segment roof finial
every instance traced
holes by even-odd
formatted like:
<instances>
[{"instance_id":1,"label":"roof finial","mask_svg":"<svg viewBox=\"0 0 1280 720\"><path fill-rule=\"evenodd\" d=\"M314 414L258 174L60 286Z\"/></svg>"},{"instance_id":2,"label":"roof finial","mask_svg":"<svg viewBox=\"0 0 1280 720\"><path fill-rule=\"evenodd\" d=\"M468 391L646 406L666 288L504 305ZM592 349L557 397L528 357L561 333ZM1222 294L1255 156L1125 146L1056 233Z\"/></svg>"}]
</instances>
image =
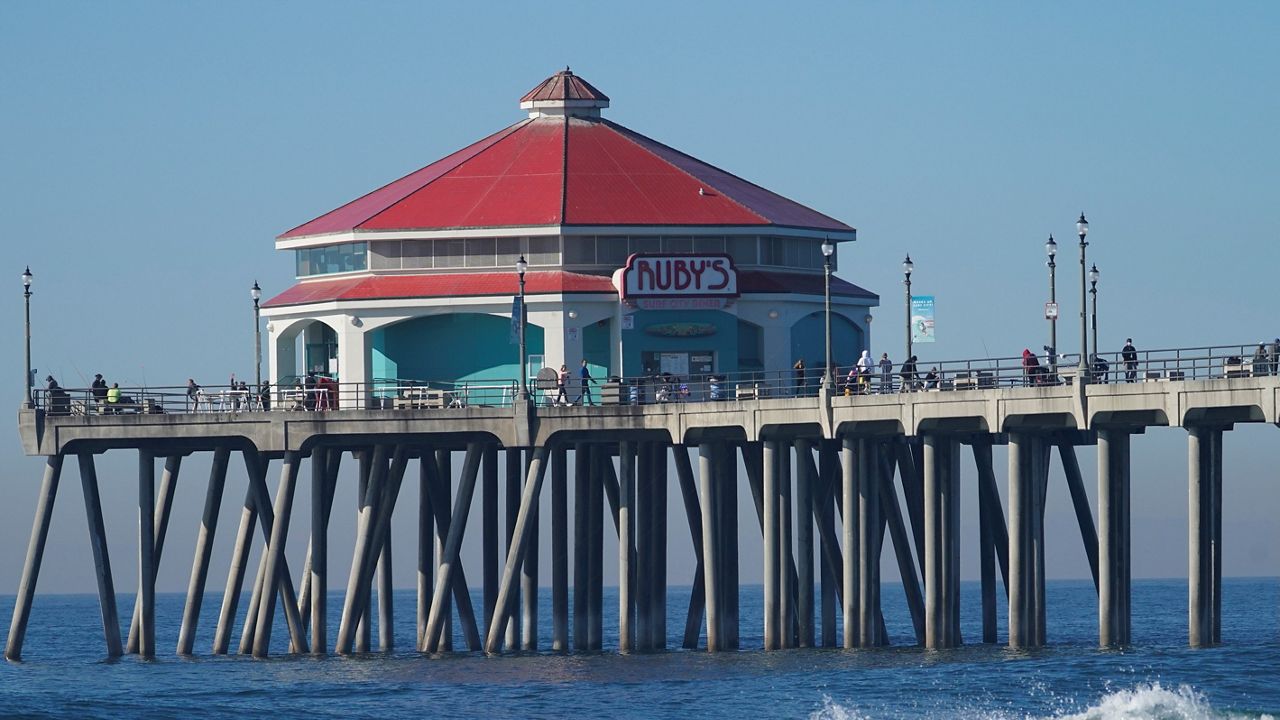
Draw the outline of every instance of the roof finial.
<instances>
[{"instance_id":1,"label":"roof finial","mask_svg":"<svg viewBox=\"0 0 1280 720\"><path fill-rule=\"evenodd\" d=\"M564 73L567 74L572 74L571 70L569 65L566 65L565 68Z\"/></svg>"}]
</instances>

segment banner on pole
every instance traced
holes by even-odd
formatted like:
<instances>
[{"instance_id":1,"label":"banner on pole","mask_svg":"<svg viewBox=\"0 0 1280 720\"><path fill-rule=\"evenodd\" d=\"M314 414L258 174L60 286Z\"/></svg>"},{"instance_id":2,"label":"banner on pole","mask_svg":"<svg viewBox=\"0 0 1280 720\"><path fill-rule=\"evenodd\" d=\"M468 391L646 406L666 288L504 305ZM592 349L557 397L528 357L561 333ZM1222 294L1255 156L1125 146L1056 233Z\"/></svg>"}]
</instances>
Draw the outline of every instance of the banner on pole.
<instances>
[{"instance_id":1,"label":"banner on pole","mask_svg":"<svg viewBox=\"0 0 1280 720\"><path fill-rule=\"evenodd\" d=\"M521 299L519 295L513 296L511 316L511 323L509 339L509 344L514 345L519 345L519 338L521 311Z\"/></svg>"},{"instance_id":2,"label":"banner on pole","mask_svg":"<svg viewBox=\"0 0 1280 720\"><path fill-rule=\"evenodd\" d=\"M912 296L911 301L911 331L913 343L931 343L935 341L934 295L927 296Z\"/></svg>"}]
</instances>

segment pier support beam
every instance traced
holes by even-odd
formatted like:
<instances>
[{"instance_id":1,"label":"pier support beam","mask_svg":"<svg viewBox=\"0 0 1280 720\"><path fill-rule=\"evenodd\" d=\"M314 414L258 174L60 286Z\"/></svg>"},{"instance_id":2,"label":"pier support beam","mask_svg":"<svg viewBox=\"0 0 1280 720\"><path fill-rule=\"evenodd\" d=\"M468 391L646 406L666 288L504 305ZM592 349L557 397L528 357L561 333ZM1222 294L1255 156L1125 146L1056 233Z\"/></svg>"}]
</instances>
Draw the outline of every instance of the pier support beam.
<instances>
[{"instance_id":1,"label":"pier support beam","mask_svg":"<svg viewBox=\"0 0 1280 720\"><path fill-rule=\"evenodd\" d=\"M1043 506L1048 464L1047 448L1043 439L1027 433L1010 433L1009 449L1009 643L1012 648L1037 647L1043 645L1045 624L1043 554Z\"/></svg>"},{"instance_id":2,"label":"pier support beam","mask_svg":"<svg viewBox=\"0 0 1280 720\"><path fill-rule=\"evenodd\" d=\"M858 596L858 646L864 648L877 647L880 643L879 623L880 615L880 554L881 540L879 464L875 457L873 440L862 438L858 440L857 464L858 484L856 508L858 515ZM846 507L844 512L851 512L850 508Z\"/></svg>"},{"instance_id":3,"label":"pier support beam","mask_svg":"<svg viewBox=\"0 0 1280 720\"><path fill-rule=\"evenodd\" d=\"M552 651L566 653L569 649L569 608L568 541L567 449L563 444L558 444L551 449L552 476L551 489L552 586Z\"/></svg>"},{"instance_id":4,"label":"pier support beam","mask_svg":"<svg viewBox=\"0 0 1280 720\"><path fill-rule=\"evenodd\" d=\"M847 435L842 440L841 460L842 534L843 556L843 648L854 648L859 646L860 588L861 584L860 563L861 550L860 546L861 534L858 509L859 469L857 454L858 439Z\"/></svg>"},{"instance_id":5,"label":"pier support beam","mask_svg":"<svg viewBox=\"0 0 1280 720\"><path fill-rule=\"evenodd\" d=\"M431 448L425 447L420 450L419 464L418 546L417 551L417 634L415 647L420 648L426 646L424 641L434 590L434 579L436 563L435 548L435 514L431 497L431 480L433 476L434 454Z\"/></svg>"},{"instance_id":6,"label":"pier support beam","mask_svg":"<svg viewBox=\"0 0 1280 720\"><path fill-rule=\"evenodd\" d=\"M636 447L634 442L621 441L619 445L619 509L618 540L618 592L619 652L630 653L635 649L635 629L632 622L635 617L635 554L634 546L636 534L635 522L636 478ZM647 539L647 532L641 536Z\"/></svg>"},{"instance_id":7,"label":"pier support beam","mask_svg":"<svg viewBox=\"0 0 1280 720\"><path fill-rule=\"evenodd\" d=\"M521 608L520 633L520 649L534 653L538 648L539 541L540 507L535 503L529 520L528 543L521 566L521 584L519 602ZM528 477L530 454L525 452L521 475L523 482L529 482Z\"/></svg>"},{"instance_id":8,"label":"pier support beam","mask_svg":"<svg viewBox=\"0 0 1280 720\"><path fill-rule=\"evenodd\" d=\"M491 624L494 607L496 605L500 567L499 562L499 541L501 533L498 521L498 445L490 444L485 446L482 458L481 492L482 508L482 548L481 559L482 565L483 625L486 629ZM419 647L423 643L419 639Z\"/></svg>"},{"instance_id":9,"label":"pier support beam","mask_svg":"<svg viewBox=\"0 0 1280 720\"><path fill-rule=\"evenodd\" d=\"M705 613L705 585L706 581L703 515L698 493L698 482L695 478L687 445L673 445L673 457L680 487L696 563L682 645L683 649L696 649Z\"/></svg>"},{"instance_id":10,"label":"pier support beam","mask_svg":"<svg viewBox=\"0 0 1280 720\"><path fill-rule=\"evenodd\" d=\"M775 650L781 647L780 597L779 514L778 472L779 454L779 443L773 439L763 443L762 513L764 608L764 650Z\"/></svg>"},{"instance_id":11,"label":"pier support beam","mask_svg":"<svg viewBox=\"0 0 1280 720\"><path fill-rule=\"evenodd\" d=\"M1206 647L1220 643L1221 569L1221 522L1222 444L1224 430L1219 427L1194 426L1188 429L1189 484L1188 488L1189 548L1189 644L1193 647Z\"/></svg>"},{"instance_id":12,"label":"pier support beam","mask_svg":"<svg viewBox=\"0 0 1280 720\"><path fill-rule=\"evenodd\" d=\"M524 486L511 547L505 562L493 623L489 628L484 643L484 650L490 654L498 652L505 626L514 609L512 589L516 585L518 569L527 545L528 533L531 527L529 518L536 508L545 474L547 447L542 446L534 448L528 472L529 480Z\"/></svg>"},{"instance_id":13,"label":"pier support beam","mask_svg":"<svg viewBox=\"0 0 1280 720\"><path fill-rule=\"evenodd\" d=\"M1130 434L1120 430L1101 430L1098 434L1098 512L1097 557L1099 606L1099 644L1103 647L1121 646L1129 643L1130 628L1126 611L1129 603L1130 591L1127 570L1129 560L1127 502L1129 491Z\"/></svg>"},{"instance_id":14,"label":"pier support beam","mask_svg":"<svg viewBox=\"0 0 1280 720\"><path fill-rule=\"evenodd\" d=\"M282 563L291 519L293 501L300 461L298 452L290 451L285 454L282 465L280 485L277 493L274 520L267 552L263 596L257 618L257 627L254 638L253 655L260 658L268 657Z\"/></svg>"},{"instance_id":15,"label":"pier support beam","mask_svg":"<svg viewBox=\"0 0 1280 720\"><path fill-rule=\"evenodd\" d=\"M813 502L814 490L817 481L812 470L812 446L807 440L797 440L795 444L796 466L795 506L797 510L795 517L797 568L797 606L798 646L804 648L813 646L815 636L814 609L814 546L813 523L811 510Z\"/></svg>"},{"instance_id":16,"label":"pier support beam","mask_svg":"<svg viewBox=\"0 0 1280 720\"><path fill-rule=\"evenodd\" d=\"M702 513L702 532L707 648L711 653L722 650L720 580L720 530L716 511L718 500L715 466L716 448L713 443L704 443L699 446L699 478L701 494L700 500Z\"/></svg>"},{"instance_id":17,"label":"pier support beam","mask_svg":"<svg viewBox=\"0 0 1280 720\"><path fill-rule=\"evenodd\" d=\"M588 512L590 488L591 458L590 446L585 443L575 443L574 448L574 542L573 593L574 651L585 652L589 646L587 637L589 584L588 578L589 542Z\"/></svg>"},{"instance_id":18,"label":"pier support beam","mask_svg":"<svg viewBox=\"0 0 1280 720\"><path fill-rule=\"evenodd\" d=\"M138 654L145 658L154 658L155 652L155 513L155 480L154 455L146 450L139 450L138 508L139 552L139 586L137 603L140 608L140 619L138 643Z\"/></svg>"},{"instance_id":19,"label":"pier support beam","mask_svg":"<svg viewBox=\"0 0 1280 720\"><path fill-rule=\"evenodd\" d=\"M64 459L62 455L54 455L47 458L27 553L15 603L11 624L6 645L5 658L16 661L20 659L30 612L41 565Z\"/></svg>"},{"instance_id":20,"label":"pier support beam","mask_svg":"<svg viewBox=\"0 0 1280 720\"><path fill-rule=\"evenodd\" d=\"M80 453L78 459L91 547L93 554L107 654L111 658L119 657L122 653L120 629L113 581L96 472L93 455L88 453Z\"/></svg>"},{"instance_id":21,"label":"pier support beam","mask_svg":"<svg viewBox=\"0 0 1280 720\"><path fill-rule=\"evenodd\" d=\"M260 459L255 451L246 450L242 455L249 479L223 597L211 651L215 655L223 655L228 652L231 634L236 616L253 536L258 516L258 508L255 491L256 487L255 478L264 481L269 462Z\"/></svg>"},{"instance_id":22,"label":"pier support beam","mask_svg":"<svg viewBox=\"0 0 1280 720\"><path fill-rule=\"evenodd\" d=\"M468 446L456 499L452 510L447 537L440 560L428 622L422 649L429 651L437 649L445 622L450 620L445 615L446 601L455 586L456 568L460 566L460 551L473 498L483 450L479 443L473 443Z\"/></svg>"},{"instance_id":23,"label":"pier support beam","mask_svg":"<svg viewBox=\"0 0 1280 720\"><path fill-rule=\"evenodd\" d=\"M924 436L925 574L925 646L930 649L958 647L960 643L959 621L959 442L952 436L929 434Z\"/></svg>"},{"instance_id":24,"label":"pier support beam","mask_svg":"<svg viewBox=\"0 0 1280 720\"><path fill-rule=\"evenodd\" d=\"M181 456L174 455L166 457L159 493L156 502L157 514L155 518L153 562L157 573L163 550L173 503L175 489L181 465ZM126 647L126 653L135 654L139 652L140 634L141 604L135 604Z\"/></svg>"},{"instance_id":25,"label":"pier support beam","mask_svg":"<svg viewBox=\"0 0 1280 720\"><path fill-rule=\"evenodd\" d=\"M201 524L197 539L195 552L177 648L178 655L188 655L192 653L202 603L206 585L210 559L225 486L226 474L230 457L230 450L224 446L215 450L210 472Z\"/></svg>"}]
</instances>

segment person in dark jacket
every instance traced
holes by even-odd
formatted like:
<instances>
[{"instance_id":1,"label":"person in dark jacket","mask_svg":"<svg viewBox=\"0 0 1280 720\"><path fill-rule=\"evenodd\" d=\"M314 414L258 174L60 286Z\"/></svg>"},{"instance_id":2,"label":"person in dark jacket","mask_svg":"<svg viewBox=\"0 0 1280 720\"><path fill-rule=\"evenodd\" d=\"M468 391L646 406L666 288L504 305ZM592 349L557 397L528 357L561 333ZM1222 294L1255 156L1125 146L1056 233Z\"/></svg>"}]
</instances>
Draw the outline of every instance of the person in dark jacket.
<instances>
[{"instance_id":1,"label":"person in dark jacket","mask_svg":"<svg viewBox=\"0 0 1280 720\"><path fill-rule=\"evenodd\" d=\"M799 358L793 366L795 381L795 385L794 392L795 396L801 396L805 394L805 372L806 366L803 358Z\"/></svg>"},{"instance_id":2,"label":"person in dark jacket","mask_svg":"<svg viewBox=\"0 0 1280 720\"><path fill-rule=\"evenodd\" d=\"M1121 356L1125 370L1125 383L1136 383L1138 363L1138 354L1131 338L1127 338L1126 343L1122 349Z\"/></svg>"},{"instance_id":3,"label":"person in dark jacket","mask_svg":"<svg viewBox=\"0 0 1280 720\"><path fill-rule=\"evenodd\" d=\"M96 403L100 406L105 404L108 390L108 386L101 373L95 375L91 387L92 395Z\"/></svg>"},{"instance_id":4,"label":"person in dark jacket","mask_svg":"<svg viewBox=\"0 0 1280 720\"><path fill-rule=\"evenodd\" d=\"M912 355L900 366L900 376L902 381L900 391L903 392L912 392L915 388L915 380L918 360L916 355Z\"/></svg>"}]
</instances>

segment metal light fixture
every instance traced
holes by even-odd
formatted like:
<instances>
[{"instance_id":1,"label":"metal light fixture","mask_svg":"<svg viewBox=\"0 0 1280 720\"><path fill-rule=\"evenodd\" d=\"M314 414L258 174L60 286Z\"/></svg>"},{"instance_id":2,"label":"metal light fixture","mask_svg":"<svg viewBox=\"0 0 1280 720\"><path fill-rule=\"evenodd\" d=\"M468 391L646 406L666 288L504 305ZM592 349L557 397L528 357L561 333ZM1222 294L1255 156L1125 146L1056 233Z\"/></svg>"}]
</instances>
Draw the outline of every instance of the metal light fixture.
<instances>
[{"instance_id":1,"label":"metal light fixture","mask_svg":"<svg viewBox=\"0 0 1280 720\"><path fill-rule=\"evenodd\" d=\"M254 308L255 354L255 370L256 390L260 392L262 385L261 362L261 343L260 300L262 293L261 289L255 278L254 283L250 290L250 293Z\"/></svg>"},{"instance_id":2,"label":"metal light fixture","mask_svg":"<svg viewBox=\"0 0 1280 720\"><path fill-rule=\"evenodd\" d=\"M1091 309L1092 344L1094 356L1098 353L1098 334L1097 311L1097 285L1100 275L1100 273L1095 264L1092 265L1088 275L1090 283Z\"/></svg>"},{"instance_id":3,"label":"metal light fixture","mask_svg":"<svg viewBox=\"0 0 1280 720\"><path fill-rule=\"evenodd\" d=\"M30 307L31 287L33 276L28 265L21 276L24 288L25 314L25 372L24 385L25 407L34 408L33 385L33 379L31 365L31 334Z\"/></svg>"},{"instance_id":4,"label":"metal light fixture","mask_svg":"<svg viewBox=\"0 0 1280 720\"><path fill-rule=\"evenodd\" d=\"M831 259L836 247L827 237L821 245L821 251L824 257L824 293L825 343L824 386L829 392L834 389L833 372L831 304Z\"/></svg>"},{"instance_id":5,"label":"metal light fixture","mask_svg":"<svg viewBox=\"0 0 1280 720\"><path fill-rule=\"evenodd\" d=\"M1079 375L1082 382L1088 382L1089 367L1088 362L1089 351L1086 318L1086 303L1087 299L1086 280L1086 249L1088 245L1086 238L1089 226L1083 211L1076 224L1079 240L1080 273L1081 289L1080 320L1080 344Z\"/></svg>"},{"instance_id":6,"label":"metal light fixture","mask_svg":"<svg viewBox=\"0 0 1280 720\"><path fill-rule=\"evenodd\" d=\"M912 355L913 346L912 339L911 304L912 300L911 283L911 276L915 267L908 253L902 265L904 273L904 283L906 292L905 297L906 333L906 355L904 358L904 363L908 361Z\"/></svg>"},{"instance_id":7,"label":"metal light fixture","mask_svg":"<svg viewBox=\"0 0 1280 720\"><path fill-rule=\"evenodd\" d=\"M526 327L527 313L525 307L525 275L528 268L528 264L524 256L520 255L515 264L515 268L518 275L519 287L519 309L520 315L518 327L519 347L519 399L528 401L526 338Z\"/></svg>"},{"instance_id":8,"label":"metal light fixture","mask_svg":"<svg viewBox=\"0 0 1280 720\"><path fill-rule=\"evenodd\" d=\"M1051 233L1045 245L1046 253L1048 257L1047 265L1049 269L1049 302L1052 312L1046 312L1050 327L1050 336L1049 351L1050 371L1056 374L1057 352L1056 325L1058 316L1056 298L1056 262L1057 244Z\"/></svg>"}]
</instances>

